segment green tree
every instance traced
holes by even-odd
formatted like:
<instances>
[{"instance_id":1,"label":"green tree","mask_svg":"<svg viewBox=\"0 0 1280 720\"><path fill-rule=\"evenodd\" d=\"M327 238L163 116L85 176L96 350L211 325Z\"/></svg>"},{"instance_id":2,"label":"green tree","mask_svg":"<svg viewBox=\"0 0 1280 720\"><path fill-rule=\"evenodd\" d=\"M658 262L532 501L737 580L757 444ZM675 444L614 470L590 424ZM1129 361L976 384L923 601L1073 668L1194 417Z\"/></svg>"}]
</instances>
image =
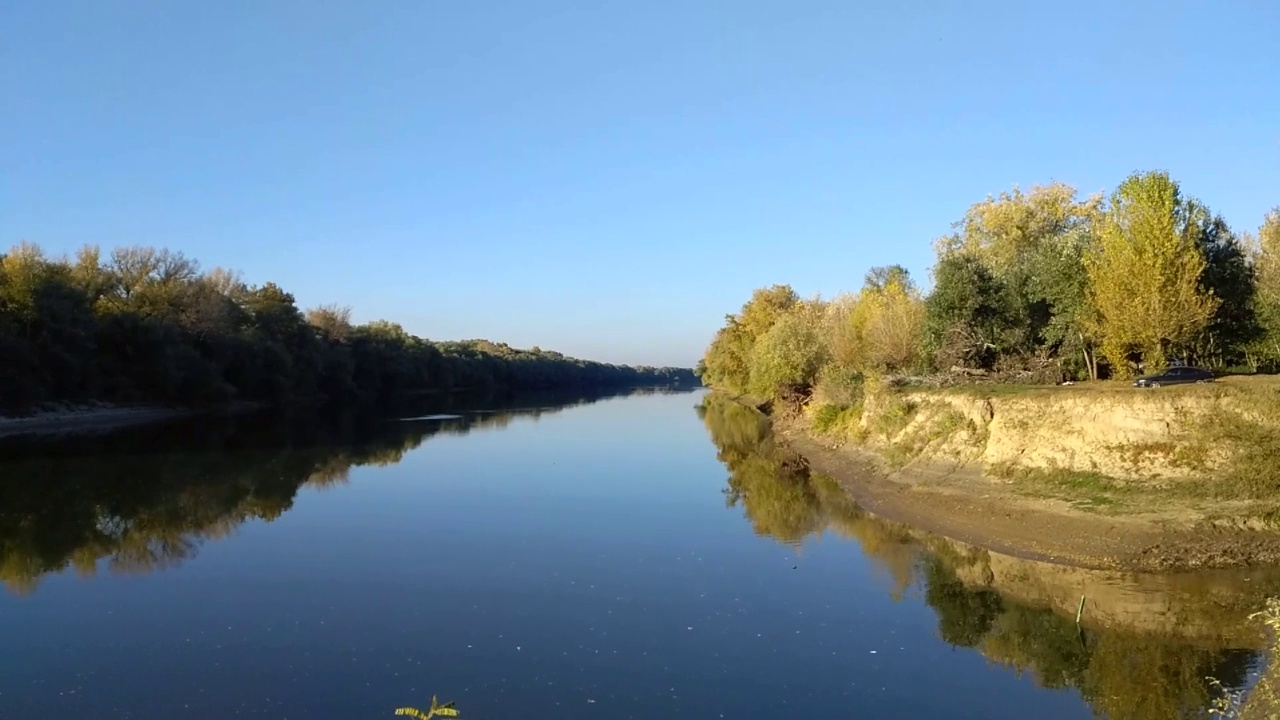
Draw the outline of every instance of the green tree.
<instances>
[{"instance_id":1,"label":"green tree","mask_svg":"<svg viewBox=\"0 0 1280 720\"><path fill-rule=\"evenodd\" d=\"M1261 331L1256 312L1255 296L1257 284L1255 267L1241 238L1233 232L1221 216L1211 216L1206 209L1195 213L1201 218L1192 228L1205 261L1205 267L1200 278L1202 292L1215 298L1218 302L1207 324L1194 344L1196 359L1202 364L1222 366L1244 362L1247 349L1259 338Z\"/></svg>"},{"instance_id":2,"label":"green tree","mask_svg":"<svg viewBox=\"0 0 1280 720\"><path fill-rule=\"evenodd\" d=\"M43 403L97 401L202 405L238 400L328 399L333 402L387 402L414 393L478 387L587 389L612 386L695 381L688 369L614 366L571 358L555 352L525 351L486 341L436 343L414 336L396 323L380 321L352 329L347 309L325 305L304 318L291 294L273 283L249 289L235 272L218 269L200 275L197 263L178 252L144 247L117 248L105 259L96 247L84 247L71 258L49 259L35 244L25 243L0 256L0 412L29 411Z\"/></svg>"},{"instance_id":3,"label":"green tree","mask_svg":"<svg viewBox=\"0 0 1280 720\"><path fill-rule=\"evenodd\" d=\"M1004 289L1004 325L996 355L1009 357L1038 355L1045 358L1066 355L1065 369L1074 374L1080 359L1086 372L1092 376L1091 341L1081 314L1083 270L1080 251L1091 242L1102 213L1103 199L1100 194L1079 199L1076 190L1062 182L1032 187L1026 194L1017 188L971 206L962 220L955 225L956 232L938 242L940 258L959 252L970 254L981 262Z\"/></svg>"},{"instance_id":4,"label":"green tree","mask_svg":"<svg viewBox=\"0 0 1280 720\"><path fill-rule=\"evenodd\" d=\"M807 394L826 360L826 346L820 334L822 306L815 302L802 302L792 306L787 312L782 313L753 345L749 360L749 391L767 398L790 394Z\"/></svg>"},{"instance_id":5,"label":"green tree","mask_svg":"<svg viewBox=\"0 0 1280 720\"><path fill-rule=\"evenodd\" d=\"M1258 233L1255 255L1256 283L1255 308L1260 328L1260 335L1255 344L1255 351L1266 364L1273 367L1280 362L1280 206L1267 213Z\"/></svg>"},{"instance_id":6,"label":"green tree","mask_svg":"<svg viewBox=\"0 0 1280 720\"><path fill-rule=\"evenodd\" d=\"M752 386L753 363L757 341L767 334L779 319L798 305L799 297L789 285L776 285L755 290L738 314L726 316L726 323L715 335L703 358L704 373L701 377L710 385L734 392L748 392ZM758 357L777 357L776 353L769 352ZM764 373L775 372L775 368Z\"/></svg>"},{"instance_id":7,"label":"green tree","mask_svg":"<svg viewBox=\"0 0 1280 720\"><path fill-rule=\"evenodd\" d=\"M750 377L750 354L754 343L749 334L733 314L726 317L726 325L717 332L702 361L704 370L701 376L706 383L712 386L735 392L746 392Z\"/></svg>"},{"instance_id":8,"label":"green tree","mask_svg":"<svg viewBox=\"0 0 1280 720\"><path fill-rule=\"evenodd\" d=\"M1047 305L1050 316L1041 331L1045 347L1056 356L1069 375L1097 380L1098 372L1095 334L1098 324L1093 306L1089 301L1085 257L1094 243L1095 225L1081 224L1042 244L1027 262L1030 291Z\"/></svg>"},{"instance_id":9,"label":"green tree","mask_svg":"<svg viewBox=\"0 0 1280 720\"><path fill-rule=\"evenodd\" d=\"M1063 183L1055 182L1045 185L1034 186L1025 194L1018 188L972 205L956 227L957 232L940 240L940 256L960 250L966 251L980 258L999 277L1008 278L1022 274L1028 261L1039 254L1046 243L1095 222L1102 215L1103 199L1100 193L1080 200L1075 189Z\"/></svg>"},{"instance_id":10,"label":"green tree","mask_svg":"<svg viewBox=\"0 0 1280 720\"><path fill-rule=\"evenodd\" d=\"M944 256L934 268L934 288L925 302L924 324L927 346L939 366L945 368L954 365L985 368L991 367L999 353L1010 346L1010 337L1016 333L1018 324L1008 289L980 258L968 252L954 252Z\"/></svg>"}]
</instances>

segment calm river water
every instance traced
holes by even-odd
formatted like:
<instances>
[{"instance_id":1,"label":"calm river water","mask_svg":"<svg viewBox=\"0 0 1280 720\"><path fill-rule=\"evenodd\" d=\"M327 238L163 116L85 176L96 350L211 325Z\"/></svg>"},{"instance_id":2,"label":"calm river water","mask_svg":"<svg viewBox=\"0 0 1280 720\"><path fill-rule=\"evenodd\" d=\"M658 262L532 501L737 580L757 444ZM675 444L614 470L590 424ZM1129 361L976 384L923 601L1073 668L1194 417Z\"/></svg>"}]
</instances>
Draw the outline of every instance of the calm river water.
<instances>
[{"instance_id":1,"label":"calm river water","mask_svg":"<svg viewBox=\"0 0 1280 720\"><path fill-rule=\"evenodd\" d=\"M861 512L834 483L773 444L761 419L739 406L711 401L699 393L654 393L509 409L487 404L411 420L306 417L205 420L76 440L0 442L0 713L2 718L393 718L397 708L453 701L464 719L579 718L1162 718L1199 715L1210 695L1205 676L1245 687L1262 666L1264 639L1243 617L1280 586L1275 571L1139 577L1072 569L992 555ZM1081 594L1087 597L1081 628L1074 619Z\"/></svg>"}]
</instances>

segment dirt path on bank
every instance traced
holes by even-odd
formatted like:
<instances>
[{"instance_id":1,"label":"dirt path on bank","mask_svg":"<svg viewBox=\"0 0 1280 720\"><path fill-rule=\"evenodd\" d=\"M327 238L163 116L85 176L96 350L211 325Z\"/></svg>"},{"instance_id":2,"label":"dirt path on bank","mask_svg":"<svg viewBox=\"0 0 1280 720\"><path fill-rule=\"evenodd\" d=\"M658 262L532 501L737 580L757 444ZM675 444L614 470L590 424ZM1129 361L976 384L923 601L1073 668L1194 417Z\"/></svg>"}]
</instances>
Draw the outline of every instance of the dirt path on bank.
<instances>
[{"instance_id":1,"label":"dirt path on bank","mask_svg":"<svg viewBox=\"0 0 1280 720\"><path fill-rule=\"evenodd\" d=\"M1167 510L1134 516L1109 516L1076 509L1064 502L1030 497L1017 493L1005 482L989 479L970 469L953 470L913 465L900 472L886 473L870 453L855 447L833 448L810 436L796 420L774 418L774 433L809 461L811 468L835 478L865 509L880 516L1004 554L1088 568L1154 571L1280 564L1280 534L1267 531L1219 527L1199 522L1195 515Z\"/></svg>"}]
</instances>

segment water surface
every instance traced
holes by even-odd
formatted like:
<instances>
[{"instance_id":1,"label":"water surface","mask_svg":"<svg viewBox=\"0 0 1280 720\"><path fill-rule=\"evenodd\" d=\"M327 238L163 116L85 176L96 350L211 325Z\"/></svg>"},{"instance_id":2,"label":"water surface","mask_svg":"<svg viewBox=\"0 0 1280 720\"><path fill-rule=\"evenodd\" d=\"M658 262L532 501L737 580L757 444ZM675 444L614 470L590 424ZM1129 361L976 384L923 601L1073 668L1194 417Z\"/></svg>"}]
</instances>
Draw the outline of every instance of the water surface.
<instances>
[{"instance_id":1,"label":"water surface","mask_svg":"<svg viewBox=\"0 0 1280 720\"><path fill-rule=\"evenodd\" d=\"M598 399L547 399L417 409L394 418L300 416L190 422L71 441L0 443L0 718L391 718L397 706L427 707L432 695L456 702L463 718L840 717L879 718L1164 718L1199 715L1209 698L1206 675L1242 688L1260 667L1263 638L1242 618L1280 585L1274 571L1151 576L1090 572L998 556L868 515L827 479L773 443L759 417L742 407L685 392ZM1079 595L1089 597L1081 628L1074 620Z\"/></svg>"}]
</instances>

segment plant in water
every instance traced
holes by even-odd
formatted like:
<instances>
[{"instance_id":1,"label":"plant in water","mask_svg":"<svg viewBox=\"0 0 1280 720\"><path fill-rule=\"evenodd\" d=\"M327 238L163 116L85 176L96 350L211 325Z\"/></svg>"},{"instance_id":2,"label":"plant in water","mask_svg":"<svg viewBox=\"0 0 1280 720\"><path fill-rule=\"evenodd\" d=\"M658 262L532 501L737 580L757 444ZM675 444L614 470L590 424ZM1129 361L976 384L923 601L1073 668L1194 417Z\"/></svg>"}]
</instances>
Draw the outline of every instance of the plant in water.
<instances>
[{"instance_id":1,"label":"plant in water","mask_svg":"<svg viewBox=\"0 0 1280 720\"><path fill-rule=\"evenodd\" d=\"M1208 709L1211 715L1232 720L1246 720L1253 717L1262 720L1280 720L1280 668L1275 667L1276 653L1280 646L1280 598L1268 598L1265 608L1249 616L1250 620L1260 621L1272 635L1271 665L1247 696L1244 690L1234 691L1228 689L1216 678L1210 677L1206 680L1218 695Z\"/></svg>"}]
</instances>

